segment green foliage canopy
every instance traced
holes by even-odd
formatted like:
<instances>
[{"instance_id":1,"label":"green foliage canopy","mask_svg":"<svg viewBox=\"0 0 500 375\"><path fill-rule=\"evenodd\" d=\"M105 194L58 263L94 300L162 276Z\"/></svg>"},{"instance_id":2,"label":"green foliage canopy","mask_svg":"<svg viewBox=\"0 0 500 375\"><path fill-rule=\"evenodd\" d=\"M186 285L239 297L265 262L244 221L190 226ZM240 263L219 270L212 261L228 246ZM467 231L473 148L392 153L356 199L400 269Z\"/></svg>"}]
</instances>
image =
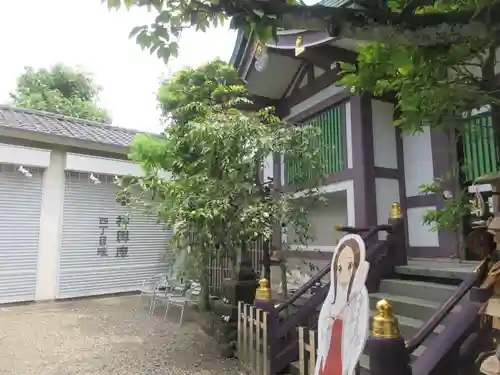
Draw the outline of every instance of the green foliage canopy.
<instances>
[{"instance_id":1,"label":"green foliage canopy","mask_svg":"<svg viewBox=\"0 0 500 375\"><path fill-rule=\"evenodd\" d=\"M308 238L307 211L301 201L294 198L293 192L282 191L272 180L263 180L262 170L264 162L270 155L277 154L288 156L301 155L305 168L313 172L308 175L316 178L297 177L296 187L304 191L305 195L312 195L317 192L316 186L321 176L316 150L312 149L311 138L318 135L316 128L287 126L274 115L271 107L254 112L238 110L241 104L249 104L244 87L223 84L228 77L236 77L235 72L218 60L194 69L184 70L162 85L160 99L163 105L174 113L173 121L166 129L162 138L141 135L134 140L130 157L141 165L147 173L147 177L130 179L127 188L139 187L141 194L135 196L135 201L141 203L155 201L150 207L164 220L176 228L170 245L179 250L190 249L203 279L210 259L215 256L229 255L234 262L239 254L244 253L254 241L269 238L274 228L281 223L288 224L292 223L299 239L305 242ZM157 173L160 169L172 172L172 179L160 179ZM191 82L213 82L198 90L192 90ZM162 101L172 95L177 98L174 105L169 101Z\"/></svg>"},{"instance_id":2,"label":"green foliage canopy","mask_svg":"<svg viewBox=\"0 0 500 375\"><path fill-rule=\"evenodd\" d=\"M111 8L117 9L123 6L129 8L133 6L148 7L158 14L151 25L136 26L130 35L136 37L137 43L166 62L178 54L178 41L183 29L192 28L205 32L211 25L216 27L230 18L230 28L244 30L248 35L251 31L259 40L266 41L272 37L277 40L278 30L307 30L326 31L333 37L368 41L387 42L402 45L447 45L477 37L482 40L498 39L495 29L488 28L486 24L488 20L500 21L500 4L492 0L470 2L458 9L449 6L445 9L436 7L432 13L421 13L418 9L430 3L418 0L406 1L403 6L397 7L390 1L391 7L387 7L383 1L377 8L372 5L364 9L344 7L338 8L319 5L307 6L300 1L292 0L270 0L266 1L252 0L102 0Z\"/></svg>"},{"instance_id":3,"label":"green foliage canopy","mask_svg":"<svg viewBox=\"0 0 500 375\"><path fill-rule=\"evenodd\" d=\"M25 68L25 72L18 77L16 87L14 91L10 93L13 105L19 107L39 110L63 115L81 119L106 123L110 123L110 118L105 110L97 106L96 102L100 91L99 87L95 85L91 76L77 70L61 64L57 64L48 69L34 69L30 67Z\"/></svg>"}]
</instances>

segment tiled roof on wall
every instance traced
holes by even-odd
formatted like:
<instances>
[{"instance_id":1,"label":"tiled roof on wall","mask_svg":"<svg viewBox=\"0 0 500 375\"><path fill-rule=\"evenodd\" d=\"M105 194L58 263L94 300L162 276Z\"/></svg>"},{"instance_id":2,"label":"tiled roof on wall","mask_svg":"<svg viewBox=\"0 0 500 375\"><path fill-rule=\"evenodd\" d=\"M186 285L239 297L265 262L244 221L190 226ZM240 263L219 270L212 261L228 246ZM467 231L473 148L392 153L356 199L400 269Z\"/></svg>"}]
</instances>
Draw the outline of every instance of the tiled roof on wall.
<instances>
[{"instance_id":1,"label":"tiled roof on wall","mask_svg":"<svg viewBox=\"0 0 500 375\"><path fill-rule=\"evenodd\" d=\"M100 143L109 145L125 147L129 146L138 131L131 130L114 126L64 116L45 112L28 109L17 108L5 105L0 105L0 127L4 127L59 136L74 139Z\"/></svg>"}]
</instances>

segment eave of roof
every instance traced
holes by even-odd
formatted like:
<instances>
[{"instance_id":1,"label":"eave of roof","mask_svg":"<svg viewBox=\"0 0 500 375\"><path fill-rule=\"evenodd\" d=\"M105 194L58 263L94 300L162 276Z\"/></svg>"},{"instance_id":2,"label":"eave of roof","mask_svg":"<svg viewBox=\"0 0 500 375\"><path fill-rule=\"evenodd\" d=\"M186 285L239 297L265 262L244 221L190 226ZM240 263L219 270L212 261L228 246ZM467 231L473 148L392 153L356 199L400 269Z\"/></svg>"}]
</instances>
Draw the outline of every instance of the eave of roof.
<instances>
[{"instance_id":1,"label":"eave of roof","mask_svg":"<svg viewBox=\"0 0 500 375\"><path fill-rule=\"evenodd\" d=\"M57 139L69 139L110 146L124 148L128 148L136 135L143 132L100 123L60 115L41 111L14 107L6 105L0 105L0 128L16 130L33 134L41 134L53 136Z\"/></svg>"}]
</instances>

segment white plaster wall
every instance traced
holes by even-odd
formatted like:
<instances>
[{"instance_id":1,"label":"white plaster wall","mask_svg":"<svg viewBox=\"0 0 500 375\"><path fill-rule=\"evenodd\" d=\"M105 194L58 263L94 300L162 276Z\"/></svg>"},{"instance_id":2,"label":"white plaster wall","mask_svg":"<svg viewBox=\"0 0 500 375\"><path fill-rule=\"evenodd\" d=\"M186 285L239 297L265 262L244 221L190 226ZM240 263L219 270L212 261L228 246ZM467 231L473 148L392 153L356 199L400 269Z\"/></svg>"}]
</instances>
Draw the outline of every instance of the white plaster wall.
<instances>
[{"instance_id":1,"label":"white plaster wall","mask_svg":"<svg viewBox=\"0 0 500 375\"><path fill-rule=\"evenodd\" d=\"M345 192L346 196L347 224L350 226L354 226L355 220L355 213L354 206L355 208L354 189L354 185L352 180L348 180L344 181L319 187L317 191L318 194L326 194L340 192ZM301 198L305 196L304 190L298 192L294 194L294 198Z\"/></svg>"},{"instance_id":2,"label":"white plaster wall","mask_svg":"<svg viewBox=\"0 0 500 375\"><path fill-rule=\"evenodd\" d=\"M408 221L408 234L409 246L424 247L430 247L439 246L438 233L431 231L431 227L423 224L422 219L427 210L434 210L437 208L434 206L424 207L408 208L406 213Z\"/></svg>"},{"instance_id":3,"label":"white plaster wall","mask_svg":"<svg viewBox=\"0 0 500 375\"><path fill-rule=\"evenodd\" d=\"M4 144L0 144L0 163L9 164L14 164L26 166L32 166L41 167L45 168L49 166L50 162L50 157L51 151L47 150L39 149L35 148L12 145Z\"/></svg>"},{"instance_id":4,"label":"white plaster wall","mask_svg":"<svg viewBox=\"0 0 500 375\"><path fill-rule=\"evenodd\" d=\"M376 201L377 213L377 225L387 224L392 204L396 202L400 203L399 185L399 181L394 179L376 178L375 181ZM387 232L379 232L378 237L382 240L386 238Z\"/></svg>"},{"instance_id":5,"label":"white plaster wall","mask_svg":"<svg viewBox=\"0 0 500 375\"><path fill-rule=\"evenodd\" d=\"M86 172L121 176L128 175L141 176L145 174L139 165L130 161L99 157L93 156L83 155L68 153L66 159L66 170L81 172ZM171 178L171 174L167 172L162 172L161 176L165 178Z\"/></svg>"},{"instance_id":6,"label":"white plaster wall","mask_svg":"<svg viewBox=\"0 0 500 375\"><path fill-rule=\"evenodd\" d=\"M393 120L394 104L384 102L377 100L371 100L372 110L373 139L374 145L374 163L376 167L384 167L397 169L396 133L393 124Z\"/></svg>"},{"instance_id":7,"label":"white plaster wall","mask_svg":"<svg viewBox=\"0 0 500 375\"><path fill-rule=\"evenodd\" d=\"M325 73L325 70L319 67L315 66L314 67L314 77L316 77L316 78L320 76Z\"/></svg>"},{"instance_id":8,"label":"white plaster wall","mask_svg":"<svg viewBox=\"0 0 500 375\"><path fill-rule=\"evenodd\" d=\"M321 204L310 209L308 218L310 225L310 233L313 238L308 244L306 248L300 246L292 227L288 229L287 237L288 243L292 249L303 250L310 250L333 251L337 242L344 234L334 230L334 225L346 225L348 220L347 215L347 191L339 191L325 195L326 201L325 205Z\"/></svg>"},{"instance_id":9,"label":"white plaster wall","mask_svg":"<svg viewBox=\"0 0 500 375\"><path fill-rule=\"evenodd\" d=\"M403 134L404 165L406 194L408 197L420 195L418 186L425 184L432 183L433 179L433 164L431 144L431 137L429 127L425 127L423 132L412 134Z\"/></svg>"},{"instance_id":10,"label":"white plaster wall","mask_svg":"<svg viewBox=\"0 0 500 375\"><path fill-rule=\"evenodd\" d=\"M348 168L353 168L353 160L352 137L352 112L351 114L352 107L349 101L345 103L345 125L346 143L347 165Z\"/></svg>"},{"instance_id":11,"label":"white plaster wall","mask_svg":"<svg viewBox=\"0 0 500 375\"><path fill-rule=\"evenodd\" d=\"M273 155L271 154L266 157L266 158L263 163L263 182L266 182L273 178Z\"/></svg>"},{"instance_id":12,"label":"white plaster wall","mask_svg":"<svg viewBox=\"0 0 500 375\"><path fill-rule=\"evenodd\" d=\"M314 95L303 101L297 104L290 109L290 114L285 119L295 116L313 106L323 101L329 97L334 95L344 90L346 88L342 86L337 86L332 84L332 85L320 91Z\"/></svg>"},{"instance_id":13,"label":"white plaster wall","mask_svg":"<svg viewBox=\"0 0 500 375\"><path fill-rule=\"evenodd\" d=\"M58 283L59 255L61 243L62 220L65 184L65 153L57 151L51 151L50 164L43 174L41 214L40 219L39 250L38 256L37 279L37 283L35 297L36 300L50 300L56 297Z\"/></svg>"}]
</instances>

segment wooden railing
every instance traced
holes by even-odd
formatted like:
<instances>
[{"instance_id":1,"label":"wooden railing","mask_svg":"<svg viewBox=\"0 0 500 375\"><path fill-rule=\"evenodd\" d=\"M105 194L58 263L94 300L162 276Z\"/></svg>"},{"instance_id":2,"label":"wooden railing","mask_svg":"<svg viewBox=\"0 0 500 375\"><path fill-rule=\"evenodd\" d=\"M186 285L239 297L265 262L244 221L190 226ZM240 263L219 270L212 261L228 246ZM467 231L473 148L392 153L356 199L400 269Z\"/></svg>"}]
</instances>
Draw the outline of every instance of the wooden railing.
<instances>
[{"instance_id":1,"label":"wooden railing","mask_svg":"<svg viewBox=\"0 0 500 375\"><path fill-rule=\"evenodd\" d=\"M268 335L268 313L255 307L244 303L240 301L238 304L238 312L237 331L238 335L237 342L237 356L242 366L248 374L255 375L271 375L271 368L269 352Z\"/></svg>"},{"instance_id":2,"label":"wooden railing","mask_svg":"<svg viewBox=\"0 0 500 375\"><path fill-rule=\"evenodd\" d=\"M427 345L427 348L422 355L418 356L412 365L412 375L427 375L439 373L444 369L450 374L459 374L459 366L460 350L462 345L468 338L479 326L478 312L482 304L466 301L462 303L461 310L453 315L447 323L445 330L441 333ZM419 330L407 343L407 350L411 354L425 341L450 313L482 278L485 272L490 259L488 256L475 270L473 274L464 279L455 291L422 326Z\"/></svg>"},{"instance_id":3,"label":"wooden railing","mask_svg":"<svg viewBox=\"0 0 500 375\"><path fill-rule=\"evenodd\" d=\"M292 304L299 298L309 291L319 281L330 272L331 267L330 263L323 268L315 275L305 283L291 296L284 302L277 307L278 312L282 311ZM349 233L359 233L366 232L361 237L366 241L374 237L378 232L385 231L391 231L393 226L386 224L370 228L361 228L349 227L345 226L343 227L339 227L338 230ZM369 250L367 253L367 259L374 252ZM375 249L378 250L379 246Z\"/></svg>"},{"instance_id":4,"label":"wooden railing","mask_svg":"<svg viewBox=\"0 0 500 375\"><path fill-rule=\"evenodd\" d=\"M317 332L309 329L305 327L298 327L299 355L298 368L299 366L299 375L310 375L314 374L315 370L316 361L317 339Z\"/></svg>"}]
</instances>

